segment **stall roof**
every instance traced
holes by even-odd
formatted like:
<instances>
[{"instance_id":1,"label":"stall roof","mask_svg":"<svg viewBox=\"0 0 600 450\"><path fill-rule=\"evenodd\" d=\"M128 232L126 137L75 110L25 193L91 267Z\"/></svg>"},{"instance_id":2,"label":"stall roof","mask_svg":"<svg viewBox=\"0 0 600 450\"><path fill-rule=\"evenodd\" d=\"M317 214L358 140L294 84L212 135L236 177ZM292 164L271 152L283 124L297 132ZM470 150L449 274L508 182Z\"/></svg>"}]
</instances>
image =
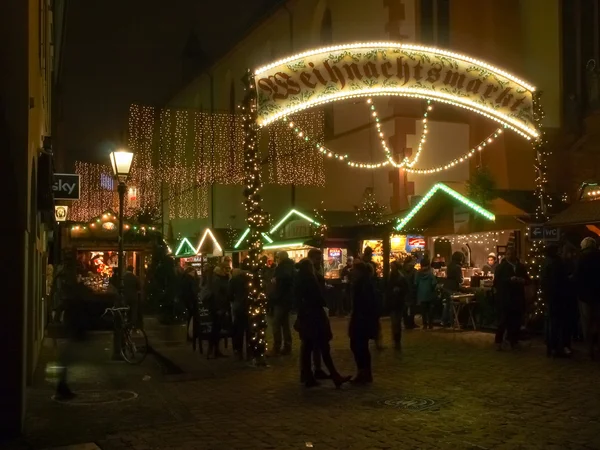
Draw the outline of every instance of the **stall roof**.
<instances>
[{"instance_id":1,"label":"stall roof","mask_svg":"<svg viewBox=\"0 0 600 450\"><path fill-rule=\"evenodd\" d=\"M268 233L262 233L263 239L268 246L276 245L278 244L274 244L274 240L271 235L278 230L281 226L285 225L286 222L293 217L297 217L305 220L312 224L320 225L320 223L310 216L298 210L293 208L274 225ZM246 228L237 240L234 246L234 249L239 250L246 239L250 231L250 228Z\"/></svg>"},{"instance_id":2,"label":"stall roof","mask_svg":"<svg viewBox=\"0 0 600 450\"><path fill-rule=\"evenodd\" d=\"M206 228L200 235L199 239L196 245L192 244L191 240L187 238L183 238L178 244L175 252L175 256L178 257L196 255L202 253L219 254L223 254L223 248L216 236L220 234L215 230L211 230L210 228Z\"/></svg>"},{"instance_id":3,"label":"stall roof","mask_svg":"<svg viewBox=\"0 0 600 450\"><path fill-rule=\"evenodd\" d=\"M600 222L600 200L593 200L591 201L581 201L573 204L552 218L548 223L548 225L557 226L580 225L594 224Z\"/></svg>"},{"instance_id":4,"label":"stall roof","mask_svg":"<svg viewBox=\"0 0 600 450\"><path fill-rule=\"evenodd\" d=\"M426 224L430 221L439 210L442 204L444 197L449 197L461 203L480 215L490 221L495 221L496 217L494 213L480 206L458 191L464 189L464 185L457 183L436 183L430 190L399 222L395 227L397 231L401 231L406 228L410 222L413 228L426 228Z\"/></svg>"}]
</instances>

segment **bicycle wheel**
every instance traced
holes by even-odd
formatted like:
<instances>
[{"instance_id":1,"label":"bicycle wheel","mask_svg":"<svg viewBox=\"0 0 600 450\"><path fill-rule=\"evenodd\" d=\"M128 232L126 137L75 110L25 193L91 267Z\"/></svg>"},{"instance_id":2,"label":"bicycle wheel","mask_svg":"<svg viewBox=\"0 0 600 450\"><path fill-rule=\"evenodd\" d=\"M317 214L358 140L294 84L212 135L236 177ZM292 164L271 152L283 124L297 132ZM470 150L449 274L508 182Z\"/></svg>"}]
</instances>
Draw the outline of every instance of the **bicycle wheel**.
<instances>
[{"instance_id":1,"label":"bicycle wheel","mask_svg":"<svg viewBox=\"0 0 600 450\"><path fill-rule=\"evenodd\" d=\"M122 339L121 354L124 360L131 364L139 364L144 360L148 352L148 340L145 332L141 329L136 328L127 324L122 333Z\"/></svg>"}]
</instances>

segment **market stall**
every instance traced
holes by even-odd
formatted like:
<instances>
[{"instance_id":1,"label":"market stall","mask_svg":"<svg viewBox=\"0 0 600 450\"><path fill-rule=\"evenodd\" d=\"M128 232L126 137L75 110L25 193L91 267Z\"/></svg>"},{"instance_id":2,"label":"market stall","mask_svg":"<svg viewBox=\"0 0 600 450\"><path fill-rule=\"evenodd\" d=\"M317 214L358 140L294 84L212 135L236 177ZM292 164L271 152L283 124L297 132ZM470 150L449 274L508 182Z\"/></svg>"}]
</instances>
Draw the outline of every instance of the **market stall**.
<instances>
[{"instance_id":1,"label":"market stall","mask_svg":"<svg viewBox=\"0 0 600 450\"><path fill-rule=\"evenodd\" d=\"M223 230L206 228L204 231L191 238L183 237L175 246L176 250L174 255L182 268L190 266L195 268L199 276L205 262L219 262L225 255L224 247L221 243L224 239Z\"/></svg>"},{"instance_id":2,"label":"market stall","mask_svg":"<svg viewBox=\"0 0 600 450\"><path fill-rule=\"evenodd\" d=\"M485 208L466 197L466 187L460 183L438 183L401 219L396 227L396 231L400 232L416 228L420 230L425 238L427 250L432 261L432 267L442 286L445 282L447 265L450 263L453 253L460 252L464 255L462 295L454 299L456 303L471 303L467 309L458 304L454 311L457 315L464 309L466 317L460 319L471 319L474 304L479 302L478 320L480 324L485 326L493 324L497 318L494 309L492 293L493 272L509 246L513 247L519 256L523 254L527 212L501 198L492 199ZM457 316L454 324L460 323ZM469 320L472 326L475 321Z\"/></svg>"},{"instance_id":3,"label":"market stall","mask_svg":"<svg viewBox=\"0 0 600 450\"><path fill-rule=\"evenodd\" d=\"M116 286L110 282L117 270L118 262L118 234L119 224L118 217L113 211L107 211L86 223L80 223L68 222L63 228L62 245L64 251L71 251L75 254L76 260L77 280L82 289L81 300L86 302L90 317L93 322L92 326L99 327L103 326L98 319L105 308L114 304L117 291ZM124 270L129 266L133 267L134 273L140 279L141 293L141 302L145 301L145 275L151 258L154 240L162 238L160 234L154 226L129 223L124 223Z\"/></svg>"}]
</instances>

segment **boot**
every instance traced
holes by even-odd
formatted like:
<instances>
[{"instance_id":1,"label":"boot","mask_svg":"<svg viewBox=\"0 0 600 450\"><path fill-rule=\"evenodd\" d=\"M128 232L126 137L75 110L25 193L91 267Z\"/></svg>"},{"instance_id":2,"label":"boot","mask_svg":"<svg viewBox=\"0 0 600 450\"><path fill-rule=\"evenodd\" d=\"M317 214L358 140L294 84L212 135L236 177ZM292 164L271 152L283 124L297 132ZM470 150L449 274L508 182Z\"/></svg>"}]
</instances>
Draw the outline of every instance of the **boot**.
<instances>
[{"instance_id":1,"label":"boot","mask_svg":"<svg viewBox=\"0 0 600 450\"><path fill-rule=\"evenodd\" d=\"M314 370L314 378L318 380L322 380L331 378L331 376L329 375L320 368Z\"/></svg>"},{"instance_id":2,"label":"boot","mask_svg":"<svg viewBox=\"0 0 600 450\"><path fill-rule=\"evenodd\" d=\"M66 382L67 381L61 380L58 385L56 390L55 397L58 400L64 401L74 399L75 395L68 386Z\"/></svg>"},{"instance_id":3,"label":"boot","mask_svg":"<svg viewBox=\"0 0 600 450\"><path fill-rule=\"evenodd\" d=\"M359 369L361 370L358 370L357 375L350 381L354 384L362 385L367 384L369 379L367 370L363 369Z\"/></svg>"},{"instance_id":4,"label":"boot","mask_svg":"<svg viewBox=\"0 0 600 450\"><path fill-rule=\"evenodd\" d=\"M338 389L342 386L342 384L349 382L353 378L350 376L343 376L338 373L334 374L332 374L331 378L337 390Z\"/></svg>"}]
</instances>

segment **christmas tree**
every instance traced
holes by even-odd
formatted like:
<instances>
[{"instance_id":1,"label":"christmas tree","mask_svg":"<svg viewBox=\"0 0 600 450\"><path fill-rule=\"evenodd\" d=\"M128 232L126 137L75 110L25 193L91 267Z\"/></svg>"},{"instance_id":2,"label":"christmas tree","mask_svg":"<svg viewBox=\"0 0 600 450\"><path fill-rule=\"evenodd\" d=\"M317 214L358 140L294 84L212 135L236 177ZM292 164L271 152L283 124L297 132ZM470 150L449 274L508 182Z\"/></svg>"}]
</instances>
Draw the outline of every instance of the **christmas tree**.
<instances>
[{"instance_id":1,"label":"christmas tree","mask_svg":"<svg viewBox=\"0 0 600 450\"><path fill-rule=\"evenodd\" d=\"M355 207L357 222L361 224L381 225L383 222L382 218L386 208L378 203L375 196L373 187L365 188L361 204Z\"/></svg>"}]
</instances>

